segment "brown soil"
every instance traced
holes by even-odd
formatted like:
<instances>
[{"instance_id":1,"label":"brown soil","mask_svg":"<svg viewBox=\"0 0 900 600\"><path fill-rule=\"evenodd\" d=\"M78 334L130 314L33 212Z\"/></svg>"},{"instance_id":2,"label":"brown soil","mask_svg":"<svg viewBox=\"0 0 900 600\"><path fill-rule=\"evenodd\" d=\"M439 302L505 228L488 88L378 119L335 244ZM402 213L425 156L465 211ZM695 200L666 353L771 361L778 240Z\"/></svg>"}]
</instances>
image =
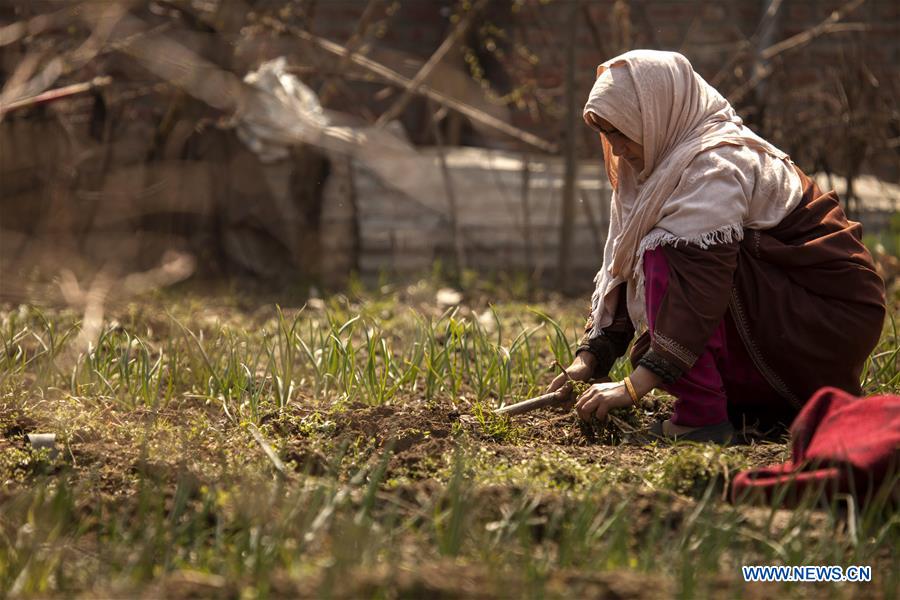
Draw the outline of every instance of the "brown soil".
<instances>
[{"instance_id":1,"label":"brown soil","mask_svg":"<svg viewBox=\"0 0 900 600\"><path fill-rule=\"evenodd\" d=\"M389 488L378 498L374 511L401 505L418 512L443 497L453 458L458 451L487 458L481 467L484 480L471 489L471 502L479 507L479 519L500 519L502 508L513 506L538 486L534 509L537 520L529 532L537 543L547 536L540 518L564 513L574 499L564 491L591 480L594 467L599 477L616 470L634 478L632 484L608 490L612 498L627 497L636 535L653 523L659 524L659 507L665 507L665 525L675 531L695 506L693 499L670 491L637 491L646 470L672 454L672 448L643 444L640 435L627 435L625 444L599 444L570 411L544 410L516 417L499 434L488 432L471 407L406 399L401 404L372 407L360 404L315 408L313 402L292 404L284 414L263 416L259 428L276 449L281 460L297 471L286 474L293 479L304 475L350 477L355 469L374 465L391 449L384 480ZM221 485L250 476L272 478L272 465L245 428L224 417L216 407L185 399L156 413L113 405L91 407L95 412L78 420L83 407L73 407L59 459L49 468L70 472L76 485L90 487L112 505L130 512L139 481L154 481L165 507L171 506L177 489L196 490L212 481ZM271 594L282 597L312 596L324 586L338 597L472 597L495 598L528 595L534 584L524 574L500 572L493 566L411 555L407 564L364 566L338 582L305 581L294 574L271 578ZM604 598L653 598L670 596L671 579L632 572L569 572L564 570L547 575L546 595ZM178 570L156 581L146 592L149 597L237 597L245 583L228 581L213 575ZM0 452L13 447L27 451L24 433L31 431L58 431L65 413L37 410L24 414L3 408L0 402ZM540 480L492 480L494 469L538 462L542 468ZM780 460L785 446L771 444L743 447L740 452L755 466ZM335 459L341 448L355 448L354 467ZM192 423L205 423L206 429L188 435ZM32 473L26 469L19 484L27 486ZM107 590L112 596L129 590ZM309 577L327 577L325 570Z\"/></svg>"},{"instance_id":2,"label":"brown soil","mask_svg":"<svg viewBox=\"0 0 900 600\"><path fill-rule=\"evenodd\" d=\"M361 404L348 406L328 414L327 418L336 424L331 436L336 440L364 439L378 449L391 449L394 454L388 471L401 469L415 476L417 467L452 452L463 439L476 442L482 450L512 461L534 458L542 453L563 455L586 465L594 464L611 465L636 472L649 463L656 462L672 449L664 445L650 444L648 437L640 431L625 436L625 443L614 445L600 443L572 412L559 409L540 410L513 418L512 424L517 431L514 441L498 440L484 432L473 415L461 414L453 405L410 401L404 404L369 407ZM739 447L752 466L762 466L782 460L786 448L783 444L753 444Z\"/></svg>"}]
</instances>

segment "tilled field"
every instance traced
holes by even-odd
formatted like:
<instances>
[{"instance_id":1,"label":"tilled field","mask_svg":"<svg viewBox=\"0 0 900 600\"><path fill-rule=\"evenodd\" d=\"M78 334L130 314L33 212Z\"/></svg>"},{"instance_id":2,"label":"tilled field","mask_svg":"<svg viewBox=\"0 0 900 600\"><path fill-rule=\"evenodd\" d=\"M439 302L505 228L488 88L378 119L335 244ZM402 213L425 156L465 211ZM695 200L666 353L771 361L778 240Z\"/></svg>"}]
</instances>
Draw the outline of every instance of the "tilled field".
<instances>
[{"instance_id":1,"label":"tilled field","mask_svg":"<svg viewBox=\"0 0 900 600\"><path fill-rule=\"evenodd\" d=\"M851 503L811 503L794 511L728 504L727 484L738 469L785 460L789 451L783 437L728 447L654 444L644 433L647 424L667 414L670 398L656 394L616 425L585 427L571 412L552 408L509 419L493 415L493 407L539 392L552 376L553 362L565 363L581 319L580 306L554 298L530 307L510 299L492 306L474 297L456 307L434 307L434 291L424 285L319 301L291 311L254 298L177 297L110 308L97 339L80 349L81 317L66 310L8 307L2 312L5 351L0 382L0 475L0 591L11 596L288 597L446 597L581 596L606 598L815 596L896 597L899 517L886 507L861 512ZM739 569L744 564L872 564L875 580L869 584L744 584ZM896 337L887 332L866 384L871 392L896 386ZM56 450L33 450L25 438L32 432L56 433Z\"/></svg>"}]
</instances>

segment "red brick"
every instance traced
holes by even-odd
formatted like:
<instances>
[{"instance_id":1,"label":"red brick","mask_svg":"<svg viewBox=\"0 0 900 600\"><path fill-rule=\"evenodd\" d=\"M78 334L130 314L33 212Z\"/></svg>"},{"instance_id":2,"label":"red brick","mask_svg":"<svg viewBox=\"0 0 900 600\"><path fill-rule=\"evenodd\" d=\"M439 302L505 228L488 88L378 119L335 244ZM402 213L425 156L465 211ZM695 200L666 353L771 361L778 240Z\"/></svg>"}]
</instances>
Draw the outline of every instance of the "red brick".
<instances>
[{"instance_id":1,"label":"red brick","mask_svg":"<svg viewBox=\"0 0 900 600\"><path fill-rule=\"evenodd\" d=\"M697 14L699 7L697 2L653 2L646 7L646 14L651 26L655 26L665 22L675 21L690 22Z\"/></svg>"},{"instance_id":2,"label":"red brick","mask_svg":"<svg viewBox=\"0 0 900 600\"><path fill-rule=\"evenodd\" d=\"M870 8L872 13L872 17L879 21L895 21L900 20L900 3L895 0L890 0L886 1L880 0L882 1L873 2Z\"/></svg>"},{"instance_id":3,"label":"red brick","mask_svg":"<svg viewBox=\"0 0 900 600\"><path fill-rule=\"evenodd\" d=\"M686 33L681 26L674 24L665 24L654 27L655 38L659 44L665 47L674 47L680 45Z\"/></svg>"},{"instance_id":4,"label":"red brick","mask_svg":"<svg viewBox=\"0 0 900 600\"><path fill-rule=\"evenodd\" d=\"M781 7L780 11L785 19L780 20L782 23L786 21L802 26L802 24L810 23L816 19L816 13L815 6L807 0L798 0L795 2L787 3Z\"/></svg>"},{"instance_id":5,"label":"red brick","mask_svg":"<svg viewBox=\"0 0 900 600\"><path fill-rule=\"evenodd\" d=\"M725 5L714 3L704 3L704 4L700 13L704 21L707 22L724 21L728 16L728 12Z\"/></svg>"},{"instance_id":6,"label":"red brick","mask_svg":"<svg viewBox=\"0 0 900 600\"><path fill-rule=\"evenodd\" d=\"M587 4L587 10L595 23L599 24L608 21L611 16L614 4L614 0L607 0L603 1L599 0L593 0Z\"/></svg>"}]
</instances>

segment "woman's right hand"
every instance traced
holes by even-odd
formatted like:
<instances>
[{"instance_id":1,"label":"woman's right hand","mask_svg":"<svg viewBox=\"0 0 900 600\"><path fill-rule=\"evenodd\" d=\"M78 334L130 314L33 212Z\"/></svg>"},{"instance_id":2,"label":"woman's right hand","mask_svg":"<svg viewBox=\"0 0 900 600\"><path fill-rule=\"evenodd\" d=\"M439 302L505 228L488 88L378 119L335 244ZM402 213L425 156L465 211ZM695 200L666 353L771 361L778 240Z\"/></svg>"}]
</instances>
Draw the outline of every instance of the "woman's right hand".
<instances>
[{"instance_id":1,"label":"woman's right hand","mask_svg":"<svg viewBox=\"0 0 900 600\"><path fill-rule=\"evenodd\" d=\"M590 379L594 371L596 364L596 358L589 352L583 351L578 353L570 366L566 368L564 373L560 373L550 384L546 390L546 393L553 392L563 387L570 379L580 381L586 381Z\"/></svg>"}]
</instances>

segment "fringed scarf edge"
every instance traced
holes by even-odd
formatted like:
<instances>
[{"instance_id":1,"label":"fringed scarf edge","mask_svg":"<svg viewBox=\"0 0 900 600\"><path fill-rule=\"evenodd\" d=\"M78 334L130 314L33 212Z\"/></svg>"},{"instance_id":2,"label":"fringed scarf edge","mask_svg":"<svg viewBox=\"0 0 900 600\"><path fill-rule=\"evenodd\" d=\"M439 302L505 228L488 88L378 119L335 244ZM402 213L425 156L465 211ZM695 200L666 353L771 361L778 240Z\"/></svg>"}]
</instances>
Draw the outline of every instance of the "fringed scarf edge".
<instances>
[{"instance_id":1,"label":"fringed scarf edge","mask_svg":"<svg viewBox=\"0 0 900 600\"><path fill-rule=\"evenodd\" d=\"M629 295L634 294L634 300L628 299L629 314L636 329L646 324L645 303L645 284L643 268L643 258L645 253L665 245L676 247L680 245L695 245L705 250L712 246L743 241L744 229L741 224L729 224L710 231L691 236L677 236L665 230L659 229L650 232L640 243L635 268L630 278ZM604 269L600 269L594 279L595 289L591 298L591 316L594 324L590 336L591 340L601 334L602 298L603 290L601 289L604 278Z\"/></svg>"}]
</instances>

